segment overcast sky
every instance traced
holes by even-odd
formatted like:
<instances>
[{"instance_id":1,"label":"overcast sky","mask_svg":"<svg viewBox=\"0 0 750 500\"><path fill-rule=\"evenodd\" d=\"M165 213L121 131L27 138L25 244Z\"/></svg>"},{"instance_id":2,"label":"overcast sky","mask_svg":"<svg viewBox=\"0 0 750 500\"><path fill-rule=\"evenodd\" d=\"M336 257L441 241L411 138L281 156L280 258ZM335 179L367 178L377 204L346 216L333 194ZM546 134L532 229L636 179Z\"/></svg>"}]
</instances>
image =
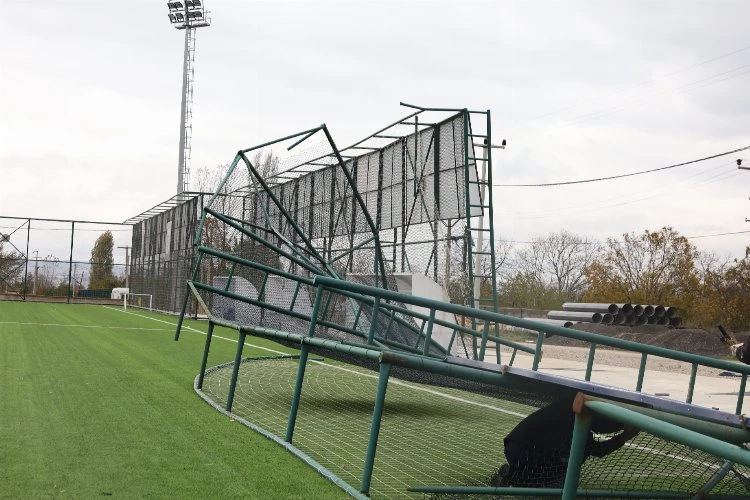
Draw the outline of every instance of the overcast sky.
<instances>
[{"instance_id":1,"label":"overcast sky","mask_svg":"<svg viewBox=\"0 0 750 500\"><path fill-rule=\"evenodd\" d=\"M191 169L230 162L238 149L326 122L338 144L348 144L409 112L398 101L437 107L465 107L492 110L494 138L508 140L507 150L495 153L494 182L503 184L569 181L652 169L750 146L750 5L749 1L427 2L408 1L320 2L206 0L214 24L197 32ZM121 222L172 196L176 187L184 33L169 26L166 1L0 1L0 215ZM574 186L495 188L495 229L498 238L522 242L561 229L598 239L670 225L686 237L750 231L750 171L736 169L736 158L750 159L749 151L651 174ZM750 233L692 239L699 248L740 258L750 240Z\"/></svg>"}]
</instances>

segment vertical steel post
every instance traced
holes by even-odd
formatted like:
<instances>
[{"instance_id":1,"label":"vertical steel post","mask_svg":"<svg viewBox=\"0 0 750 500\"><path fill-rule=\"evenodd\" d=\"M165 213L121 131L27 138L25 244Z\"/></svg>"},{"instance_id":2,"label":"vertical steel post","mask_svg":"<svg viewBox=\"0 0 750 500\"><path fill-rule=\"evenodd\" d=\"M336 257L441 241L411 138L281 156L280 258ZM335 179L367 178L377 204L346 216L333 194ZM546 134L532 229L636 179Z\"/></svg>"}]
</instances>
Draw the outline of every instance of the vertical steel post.
<instances>
[{"instance_id":1,"label":"vertical steel post","mask_svg":"<svg viewBox=\"0 0 750 500\"><path fill-rule=\"evenodd\" d=\"M537 337L536 348L533 360L532 367L533 372L537 370L542 356L542 348L544 337L544 332L537 332ZM515 351L514 356L515 358Z\"/></svg>"},{"instance_id":2,"label":"vertical steel post","mask_svg":"<svg viewBox=\"0 0 750 500\"><path fill-rule=\"evenodd\" d=\"M485 325L482 333L482 337L480 347L479 356L479 360L482 361L484 360L487 341L488 336L489 332L490 322L489 320L485 320Z\"/></svg>"},{"instance_id":3,"label":"vertical steel post","mask_svg":"<svg viewBox=\"0 0 750 500\"><path fill-rule=\"evenodd\" d=\"M697 371L698 366L697 363L693 363L691 369L691 373L689 383L688 391L686 401L688 403L692 403L693 396L694 392L694 387L696 379Z\"/></svg>"},{"instance_id":4,"label":"vertical steel post","mask_svg":"<svg viewBox=\"0 0 750 500\"><path fill-rule=\"evenodd\" d=\"M293 436L300 400L305 371L308 358L309 349L307 345L303 344L300 350L300 355L298 363L298 369L293 396L291 404L285 440L286 442L291 443ZM310 322L310 326L308 332L308 337L313 337L314 335L324 288L320 285L316 291Z\"/></svg>"},{"instance_id":5,"label":"vertical steel post","mask_svg":"<svg viewBox=\"0 0 750 500\"><path fill-rule=\"evenodd\" d=\"M642 391L647 360L647 353L642 353L639 369L636 387L635 390L637 393Z\"/></svg>"},{"instance_id":6,"label":"vertical steel post","mask_svg":"<svg viewBox=\"0 0 750 500\"><path fill-rule=\"evenodd\" d=\"M587 444L591 422L591 414L576 413L572 439L572 444L564 483L562 500L575 500L578 486L580 479L580 473L583 462L585 459L585 449Z\"/></svg>"},{"instance_id":7,"label":"vertical steel post","mask_svg":"<svg viewBox=\"0 0 750 500\"><path fill-rule=\"evenodd\" d=\"M739 389L738 398L735 414L740 415L742 410L745 390L747 381L747 375L743 373L741 380Z\"/></svg>"},{"instance_id":8,"label":"vertical steel post","mask_svg":"<svg viewBox=\"0 0 750 500\"><path fill-rule=\"evenodd\" d=\"M215 324L209 320L204 350L202 361L201 368L197 385L198 389L202 389L206 368L212 337L213 332Z\"/></svg>"},{"instance_id":9,"label":"vertical steel post","mask_svg":"<svg viewBox=\"0 0 750 500\"><path fill-rule=\"evenodd\" d=\"M592 342L590 348L587 361L587 365L585 375L585 380L590 382L596 348L596 344Z\"/></svg>"},{"instance_id":10,"label":"vertical steel post","mask_svg":"<svg viewBox=\"0 0 750 500\"><path fill-rule=\"evenodd\" d=\"M364 467L360 491L365 494L369 493L375 457L379 435L387 386L391 368L391 363L380 363L378 386L375 401L368 445L365 458Z\"/></svg>"},{"instance_id":11,"label":"vertical steel post","mask_svg":"<svg viewBox=\"0 0 750 500\"><path fill-rule=\"evenodd\" d=\"M246 336L246 333L240 329L237 349L232 373L226 407L226 411L231 412L236 386L240 364Z\"/></svg>"},{"instance_id":12,"label":"vertical steel post","mask_svg":"<svg viewBox=\"0 0 750 500\"><path fill-rule=\"evenodd\" d=\"M71 241L70 246L69 267L68 284L67 301L68 305L70 303L71 293L72 268L73 266L72 262L73 256L74 237L75 225L75 221L71 221Z\"/></svg>"},{"instance_id":13,"label":"vertical steel post","mask_svg":"<svg viewBox=\"0 0 750 500\"><path fill-rule=\"evenodd\" d=\"M375 296L374 303L372 312L371 321L370 327L368 331L367 342L368 345L372 345L374 340L375 332L377 325L377 318L379 310L380 304L380 298Z\"/></svg>"},{"instance_id":14,"label":"vertical steel post","mask_svg":"<svg viewBox=\"0 0 750 500\"><path fill-rule=\"evenodd\" d=\"M436 311L434 308L430 309L430 313L425 334L425 337L423 350L423 354L426 355L428 354L431 341L432 334L434 326L434 322Z\"/></svg>"},{"instance_id":15,"label":"vertical steel post","mask_svg":"<svg viewBox=\"0 0 750 500\"><path fill-rule=\"evenodd\" d=\"M31 221L30 217L27 221L27 240L26 244L25 265L24 280L23 297L23 301L26 301L28 274L28 267L29 245L30 239Z\"/></svg>"},{"instance_id":16,"label":"vertical steel post","mask_svg":"<svg viewBox=\"0 0 750 500\"><path fill-rule=\"evenodd\" d=\"M179 315L174 338L174 341L178 341L186 312L189 299L190 295L190 288L186 285L186 290L185 295L182 306L180 315ZM203 253L199 251L196 263L193 272L191 279L193 281L195 281L199 271L202 261ZM196 314L197 316L197 309Z\"/></svg>"}]
</instances>

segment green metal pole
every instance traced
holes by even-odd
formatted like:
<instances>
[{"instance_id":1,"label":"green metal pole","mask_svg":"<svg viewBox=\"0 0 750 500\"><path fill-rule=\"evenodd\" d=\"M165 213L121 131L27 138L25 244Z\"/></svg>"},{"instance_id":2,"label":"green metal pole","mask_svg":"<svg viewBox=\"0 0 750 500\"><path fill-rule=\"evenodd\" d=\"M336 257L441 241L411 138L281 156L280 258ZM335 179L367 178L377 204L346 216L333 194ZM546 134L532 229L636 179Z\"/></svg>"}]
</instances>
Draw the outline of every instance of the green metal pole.
<instances>
[{"instance_id":1,"label":"green metal pole","mask_svg":"<svg viewBox=\"0 0 750 500\"><path fill-rule=\"evenodd\" d=\"M729 461L725 461L725 463L719 468L699 491L692 498L692 500L703 500L706 496L728 473L733 467L733 462Z\"/></svg>"},{"instance_id":2,"label":"green metal pole","mask_svg":"<svg viewBox=\"0 0 750 500\"><path fill-rule=\"evenodd\" d=\"M537 337L536 348L533 360L532 369L533 371L537 371L542 355L542 346L544 338L544 332L537 332Z\"/></svg>"},{"instance_id":3,"label":"green metal pole","mask_svg":"<svg viewBox=\"0 0 750 500\"><path fill-rule=\"evenodd\" d=\"M591 414L576 413L573 432L571 448L562 495L562 500L575 500L576 496L576 492L580 481L580 475L581 467L585 459L585 449L588 441L591 422Z\"/></svg>"},{"instance_id":4,"label":"green metal pole","mask_svg":"<svg viewBox=\"0 0 750 500\"><path fill-rule=\"evenodd\" d=\"M423 354L426 355L428 354L434 325L435 313L436 313L435 309L431 309L428 321L426 330L423 350Z\"/></svg>"},{"instance_id":5,"label":"green metal pole","mask_svg":"<svg viewBox=\"0 0 750 500\"><path fill-rule=\"evenodd\" d=\"M209 321L208 326L204 350L199 378L196 386L200 389L202 389L210 347L211 342L214 328L215 324L211 321Z\"/></svg>"},{"instance_id":6,"label":"green metal pole","mask_svg":"<svg viewBox=\"0 0 750 500\"><path fill-rule=\"evenodd\" d=\"M191 292L189 285L186 288L185 296L183 302L180 315L179 315L174 338L174 341L178 341L180 336L181 330L186 312L189 299ZM197 259L196 264L194 268L192 278L191 276L191 281L195 281L197 277L202 261L203 254L199 250Z\"/></svg>"},{"instance_id":7,"label":"green metal pole","mask_svg":"<svg viewBox=\"0 0 750 500\"><path fill-rule=\"evenodd\" d=\"M479 360L483 361L485 356L485 352L489 333L490 322L487 320L485 320L485 325L483 330L482 335L479 354ZM434 315L434 309L433 312Z\"/></svg>"},{"instance_id":8,"label":"green metal pole","mask_svg":"<svg viewBox=\"0 0 750 500\"><path fill-rule=\"evenodd\" d=\"M740 384L737 404L735 414L740 415L743 407L744 395L746 388L747 379L747 375L743 373Z\"/></svg>"},{"instance_id":9,"label":"green metal pole","mask_svg":"<svg viewBox=\"0 0 750 500\"><path fill-rule=\"evenodd\" d=\"M647 353L642 353L639 368L636 387L635 390L637 392L641 392L643 385L645 372L647 361Z\"/></svg>"},{"instance_id":10,"label":"green metal pole","mask_svg":"<svg viewBox=\"0 0 750 500\"><path fill-rule=\"evenodd\" d=\"M556 488L492 487L470 486L416 486L407 488L408 492L423 493L428 493L440 495L453 495L450 497L461 495L491 495L503 497L529 497L533 498L544 497L561 497L562 489ZM687 496L685 492L665 491L640 491L596 489L581 489L577 491L577 498L589 498L646 499L650 500L661 499L677 499L684 500ZM746 500L748 496L738 495L707 495L700 498L703 500Z\"/></svg>"},{"instance_id":11,"label":"green metal pole","mask_svg":"<svg viewBox=\"0 0 750 500\"><path fill-rule=\"evenodd\" d=\"M666 440L676 442L746 466L750 466L750 451L744 449L739 446L660 420L622 407L617 405L600 401L586 401L585 406L596 413L637 428Z\"/></svg>"},{"instance_id":12,"label":"green metal pole","mask_svg":"<svg viewBox=\"0 0 750 500\"><path fill-rule=\"evenodd\" d=\"M230 413L232 410L232 406L235 393L237 380L246 336L246 332L240 329L239 334L238 343L230 384L227 402L225 409Z\"/></svg>"},{"instance_id":13,"label":"green metal pole","mask_svg":"<svg viewBox=\"0 0 750 500\"><path fill-rule=\"evenodd\" d=\"M285 439L286 442L291 443L292 441L299 406L306 367L309 351L308 345L302 344L300 351L300 355L297 374L293 396L291 404L288 422ZM316 291L307 338L314 338L315 329L322 299L323 287L319 286Z\"/></svg>"},{"instance_id":14,"label":"green metal pole","mask_svg":"<svg viewBox=\"0 0 750 500\"><path fill-rule=\"evenodd\" d=\"M73 259L74 234L75 232L75 221L71 221L71 239L70 248L69 269L68 284L67 303L70 304L71 294L71 287Z\"/></svg>"},{"instance_id":15,"label":"green metal pole","mask_svg":"<svg viewBox=\"0 0 750 500\"><path fill-rule=\"evenodd\" d=\"M372 311L371 321L367 337L367 344L372 346L375 333L377 326L377 318L380 305L380 298L375 298L375 299Z\"/></svg>"},{"instance_id":16,"label":"green metal pole","mask_svg":"<svg viewBox=\"0 0 750 500\"><path fill-rule=\"evenodd\" d=\"M585 375L585 380L590 382L593 365L595 355L596 345L595 343L591 343L589 352L587 360L587 365Z\"/></svg>"},{"instance_id":17,"label":"green metal pole","mask_svg":"<svg viewBox=\"0 0 750 500\"><path fill-rule=\"evenodd\" d=\"M369 439L365 458L364 467L360 491L365 494L369 493L376 450L378 441L387 386L391 368L391 363L381 362L380 366L378 384L374 407Z\"/></svg>"},{"instance_id":18,"label":"green metal pole","mask_svg":"<svg viewBox=\"0 0 750 500\"><path fill-rule=\"evenodd\" d=\"M698 365L694 362L692 365L686 401L688 403L692 403L693 395L694 391L694 387L696 379Z\"/></svg>"}]
</instances>

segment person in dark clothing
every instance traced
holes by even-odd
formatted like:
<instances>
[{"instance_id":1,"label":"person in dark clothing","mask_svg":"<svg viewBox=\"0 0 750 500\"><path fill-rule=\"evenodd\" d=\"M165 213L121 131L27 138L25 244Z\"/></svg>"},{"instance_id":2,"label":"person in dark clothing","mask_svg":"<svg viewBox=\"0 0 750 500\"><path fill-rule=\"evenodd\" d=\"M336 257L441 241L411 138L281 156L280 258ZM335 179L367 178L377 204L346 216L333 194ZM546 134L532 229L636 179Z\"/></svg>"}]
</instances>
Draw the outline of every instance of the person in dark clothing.
<instances>
[{"instance_id":1,"label":"person in dark clothing","mask_svg":"<svg viewBox=\"0 0 750 500\"><path fill-rule=\"evenodd\" d=\"M750 336L748 336L745 342L736 344L731 346L730 349L733 355L741 362L746 364L750 364Z\"/></svg>"},{"instance_id":2,"label":"person in dark clothing","mask_svg":"<svg viewBox=\"0 0 750 500\"><path fill-rule=\"evenodd\" d=\"M571 448L575 416L572 397L566 397L534 412L519 423L504 439L505 454L508 464L500 469L491 482L496 486L541 487L562 487L567 469L567 463ZM603 457L617 450L636 435L638 431L605 417L592 415L591 426L584 454L584 461L590 456ZM594 434L618 434L601 442L594 439Z\"/></svg>"}]
</instances>

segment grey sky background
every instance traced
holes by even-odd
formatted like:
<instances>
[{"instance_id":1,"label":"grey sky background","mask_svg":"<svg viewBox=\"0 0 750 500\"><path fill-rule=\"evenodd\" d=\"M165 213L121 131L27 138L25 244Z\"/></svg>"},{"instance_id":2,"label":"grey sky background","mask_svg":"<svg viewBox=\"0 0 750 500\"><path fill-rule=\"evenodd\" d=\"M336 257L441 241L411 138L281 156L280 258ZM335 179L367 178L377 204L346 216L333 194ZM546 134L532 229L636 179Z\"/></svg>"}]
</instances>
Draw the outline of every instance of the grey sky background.
<instances>
[{"instance_id":1,"label":"grey sky background","mask_svg":"<svg viewBox=\"0 0 750 500\"><path fill-rule=\"evenodd\" d=\"M238 149L326 122L338 144L349 144L408 112L399 103L492 110L494 140L508 139L508 148L494 155L495 183L543 183L609 176L670 165L750 145L750 1L425 2L307 2L205 0L214 24L198 30L196 46L192 170L230 162ZM168 25L166 1L0 1L0 215L95 220L121 222L174 195L177 174L183 34ZM495 188L495 225L498 238L520 242L561 229L598 239L670 225L687 237L750 231L750 171L737 170L735 158L750 160L749 151L658 173L576 186ZM748 233L692 239L700 249L740 258L750 237Z\"/></svg>"}]
</instances>

